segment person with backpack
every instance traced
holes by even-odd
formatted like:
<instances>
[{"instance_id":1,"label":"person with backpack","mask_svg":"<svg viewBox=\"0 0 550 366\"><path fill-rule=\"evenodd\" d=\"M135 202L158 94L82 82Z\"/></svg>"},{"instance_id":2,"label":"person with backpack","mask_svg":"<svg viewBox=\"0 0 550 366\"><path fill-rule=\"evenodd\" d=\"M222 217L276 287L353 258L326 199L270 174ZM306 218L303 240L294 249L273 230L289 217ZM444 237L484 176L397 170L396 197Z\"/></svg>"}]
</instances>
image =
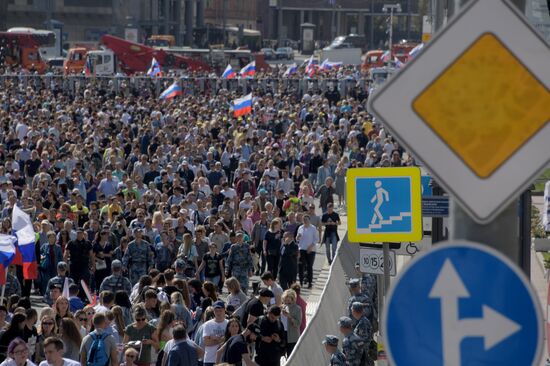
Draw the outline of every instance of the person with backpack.
<instances>
[{"instance_id":1,"label":"person with backpack","mask_svg":"<svg viewBox=\"0 0 550 366\"><path fill-rule=\"evenodd\" d=\"M80 351L80 361L81 365L92 366L119 366L117 345L114 336L106 332L106 328L108 327L108 321L104 313L96 313L93 318L93 322L95 329L83 339Z\"/></svg>"}]
</instances>

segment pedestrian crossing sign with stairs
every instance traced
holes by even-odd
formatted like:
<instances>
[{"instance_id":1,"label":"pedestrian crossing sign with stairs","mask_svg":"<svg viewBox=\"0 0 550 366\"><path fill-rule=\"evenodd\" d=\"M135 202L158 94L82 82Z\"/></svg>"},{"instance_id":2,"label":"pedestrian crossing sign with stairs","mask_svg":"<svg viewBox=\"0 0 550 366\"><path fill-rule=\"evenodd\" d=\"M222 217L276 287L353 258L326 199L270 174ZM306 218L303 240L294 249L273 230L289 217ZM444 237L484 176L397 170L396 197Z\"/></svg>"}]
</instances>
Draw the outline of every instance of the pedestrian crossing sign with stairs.
<instances>
[{"instance_id":1,"label":"pedestrian crossing sign with stairs","mask_svg":"<svg viewBox=\"0 0 550 366\"><path fill-rule=\"evenodd\" d=\"M348 238L350 242L394 242L417 241L422 240L421 186L421 173L419 168L413 167L405 167L401 168L366 168L348 169L346 180L348 211Z\"/></svg>"}]
</instances>

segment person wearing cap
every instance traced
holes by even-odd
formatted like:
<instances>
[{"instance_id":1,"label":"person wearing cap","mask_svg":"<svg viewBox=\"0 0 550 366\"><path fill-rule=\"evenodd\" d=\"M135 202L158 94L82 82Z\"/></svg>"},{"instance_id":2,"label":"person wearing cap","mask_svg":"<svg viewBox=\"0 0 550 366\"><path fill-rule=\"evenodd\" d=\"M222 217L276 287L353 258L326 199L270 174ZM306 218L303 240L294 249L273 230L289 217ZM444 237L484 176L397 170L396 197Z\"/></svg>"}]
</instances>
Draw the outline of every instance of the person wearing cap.
<instances>
[{"instance_id":1,"label":"person wearing cap","mask_svg":"<svg viewBox=\"0 0 550 366\"><path fill-rule=\"evenodd\" d=\"M132 286L128 278L124 277L122 272L123 268L121 260L112 260L111 267L112 275L108 276L101 282L99 290L100 293L104 291L110 291L115 294L118 291L123 291L130 294L132 290Z\"/></svg>"},{"instance_id":2,"label":"person wearing cap","mask_svg":"<svg viewBox=\"0 0 550 366\"><path fill-rule=\"evenodd\" d=\"M52 287L58 286L62 291L65 281L68 276L68 266L66 262L62 261L57 263L57 276L53 277L47 282L46 289L43 296L44 302L51 306L53 303L54 299L51 298L51 292ZM68 278L69 285L75 283L72 278Z\"/></svg>"},{"instance_id":3,"label":"person wearing cap","mask_svg":"<svg viewBox=\"0 0 550 366\"><path fill-rule=\"evenodd\" d=\"M40 276L40 290L42 294L46 294L48 281L57 275L57 263L63 260L63 256L61 246L56 244L57 240L56 233L53 231L47 231L47 243L42 244L40 248L40 263L39 270Z\"/></svg>"},{"instance_id":4,"label":"person wearing cap","mask_svg":"<svg viewBox=\"0 0 550 366\"><path fill-rule=\"evenodd\" d=\"M347 364L345 365L354 366L361 366L365 364L361 361L367 357L367 352L368 348L363 340L353 332L353 320L349 317L344 316L339 319L338 324L340 332L342 333L344 337L342 341L342 351L346 358ZM369 361L369 365L373 365L373 363Z\"/></svg>"},{"instance_id":5,"label":"person wearing cap","mask_svg":"<svg viewBox=\"0 0 550 366\"><path fill-rule=\"evenodd\" d=\"M151 245L143 239L143 230L138 228L134 233L135 239L128 244L128 247L123 257L122 263L124 268L126 268L129 274L130 283L134 284L138 282L140 277L147 274L149 269L151 268L154 262L153 259L153 251Z\"/></svg>"},{"instance_id":6,"label":"person wearing cap","mask_svg":"<svg viewBox=\"0 0 550 366\"><path fill-rule=\"evenodd\" d=\"M358 336L364 341L368 344L372 340L373 332L371 323L365 315L364 312L364 304L358 302L354 302L351 307L352 311L352 319L355 323L354 328L354 333Z\"/></svg>"},{"instance_id":7,"label":"person wearing cap","mask_svg":"<svg viewBox=\"0 0 550 366\"><path fill-rule=\"evenodd\" d=\"M248 366L252 366L256 365L253 361L250 352L250 346L256 342L261 333L258 324L253 323L246 326L241 333L233 336L218 350L217 357L217 362L225 362L232 365L241 366L241 365Z\"/></svg>"},{"instance_id":8,"label":"person wearing cap","mask_svg":"<svg viewBox=\"0 0 550 366\"><path fill-rule=\"evenodd\" d=\"M205 349L204 357L203 360L204 366L213 366L216 361L216 353L219 347L224 343L226 327L228 322L225 316L225 303L219 299L212 306L214 310L214 318L203 324L203 338Z\"/></svg>"},{"instance_id":9,"label":"person wearing cap","mask_svg":"<svg viewBox=\"0 0 550 366\"><path fill-rule=\"evenodd\" d=\"M371 300L361 292L360 281L358 278L352 278L349 282L349 290L351 295L348 301L348 316L352 318L352 303L358 302L364 305L364 311L366 316L370 319L372 315Z\"/></svg>"},{"instance_id":10,"label":"person wearing cap","mask_svg":"<svg viewBox=\"0 0 550 366\"><path fill-rule=\"evenodd\" d=\"M280 357L284 354L285 346L285 342L284 327L280 320L281 310L280 306L272 305L269 309L266 315L259 318L258 321L261 336L259 342L256 343L256 355L255 360L258 365L263 366L280 366Z\"/></svg>"},{"instance_id":11,"label":"person wearing cap","mask_svg":"<svg viewBox=\"0 0 550 366\"><path fill-rule=\"evenodd\" d=\"M246 294L248 290L249 282L249 277L251 277L254 269L251 253L248 245L243 242L244 236L244 232L240 231L236 233L236 242L230 247L227 259L225 278L234 277L240 282L242 291Z\"/></svg>"},{"instance_id":12,"label":"person wearing cap","mask_svg":"<svg viewBox=\"0 0 550 366\"><path fill-rule=\"evenodd\" d=\"M326 335L326 336L322 343L325 347L326 352L330 355L329 366L347 366L345 355L339 350L338 346L339 338L333 335Z\"/></svg>"}]
</instances>

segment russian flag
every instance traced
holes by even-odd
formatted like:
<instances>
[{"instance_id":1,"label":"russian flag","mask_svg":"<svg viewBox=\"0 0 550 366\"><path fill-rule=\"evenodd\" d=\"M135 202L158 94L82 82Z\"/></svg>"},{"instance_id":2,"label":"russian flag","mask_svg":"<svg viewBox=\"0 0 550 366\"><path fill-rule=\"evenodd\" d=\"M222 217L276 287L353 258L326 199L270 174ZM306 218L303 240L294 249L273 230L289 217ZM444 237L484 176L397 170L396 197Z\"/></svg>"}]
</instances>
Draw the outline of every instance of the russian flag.
<instances>
[{"instance_id":1,"label":"russian flag","mask_svg":"<svg viewBox=\"0 0 550 366\"><path fill-rule=\"evenodd\" d=\"M331 70L334 68L338 68L342 66L344 64L341 62L331 62L327 60L329 59L325 59L321 65L320 64L320 69L323 70Z\"/></svg>"},{"instance_id":2,"label":"russian flag","mask_svg":"<svg viewBox=\"0 0 550 366\"><path fill-rule=\"evenodd\" d=\"M17 245L23 261L23 275L25 279L36 279L38 276L37 264L35 254L35 241L36 237L30 217L16 205L14 205L12 213L12 227L17 238Z\"/></svg>"},{"instance_id":3,"label":"russian flag","mask_svg":"<svg viewBox=\"0 0 550 366\"><path fill-rule=\"evenodd\" d=\"M83 72L85 75L86 76L91 76L92 74L92 62L90 57L87 57L85 65L85 68Z\"/></svg>"},{"instance_id":4,"label":"russian flag","mask_svg":"<svg viewBox=\"0 0 550 366\"><path fill-rule=\"evenodd\" d=\"M386 51L381 55L380 59L384 62L389 62L391 60L390 56L391 58L390 51L388 50Z\"/></svg>"},{"instance_id":5,"label":"russian flag","mask_svg":"<svg viewBox=\"0 0 550 366\"><path fill-rule=\"evenodd\" d=\"M176 80L173 84L164 91L163 91L159 97L162 100L167 100L183 94L182 88L179 86L177 81Z\"/></svg>"},{"instance_id":6,"label":"russian flag","mask_svg":"<svg viewBox=\"0 0 550 366\"><path fill-rule=\"evenodd\" d=\"M423 49L424 45L425 44L421 43L413 48L408 54L409 58L413 58Z\"/></svg>"},{"instance_id":7,"label":"russian flag","mask_svg":"<svg viewBox=\"0 0 550 366\"><path fill-rule=\"evenodd\" d=\"M236 77L236 74L230 64L228 64L226 68L221 77L223 79L232 79Z\"/></svg>"},{"instance_id":8,"label":"russian flag","mask_svg":"<svg viewBox=\"0 0 550 366\"><path fill-rule=\"evenodd\" d=\"M253 77L255 74L256 70L255 65L255 61L252 61L244 67L242 68L240 72L241 76L246 77Z\"/></svg>"},{"instance_id":9,"label":"russian flag","mask_svg":"<svg viewBox=\"0 0 550 366\"><path fill-rule=\"evenodd\" d=\"M251 93L241 98L239 98L233 101L233 106L234 116L237 117L245 115L251 113L252 109L252 95Z\"/></svg>"},{"instance_id":10,"label":"russian flag","mask_svg":"<svg viewBox=\"0 0 550 366\"><path fill-rule=\"evenodd\" d=\"M313 76L315 73L315 66L313 62L313 54L308 61L308 62L305 68L305 72L309 77L313 77Z\"/></svg>"},{"instance_id":11,"label":"russian flag","mask_svg":"<svg viewBox=\"0 0 550 366\"><path fill-rule=\"evenodd\" d=\"M294 63L290 65L289 66L283 75L283 76L288 77L293 74L297 72L297 65L298 64Z\"/></svg>"},{"instance_id":12,"label":"russian flag","mask_svg":"<svg viewBox=\"0 0 550 366\"><path fill-rule=\"evenodd\" d=\"M149 76L162 76L162 71L160 65L156 59L153 56L151 66L148 71L147 74Z\"/></svg>"},{"instance_id":13,"label":"russian flag","mask_svg":"<svg viewBox=\"0 0 550 366\"><path fill-rule=\"evenodd\" d=\"M397 57L394 57L395 67L398 69L402 68L404 65L404 63L400 61Z\"/></svg>"}]
</instances>

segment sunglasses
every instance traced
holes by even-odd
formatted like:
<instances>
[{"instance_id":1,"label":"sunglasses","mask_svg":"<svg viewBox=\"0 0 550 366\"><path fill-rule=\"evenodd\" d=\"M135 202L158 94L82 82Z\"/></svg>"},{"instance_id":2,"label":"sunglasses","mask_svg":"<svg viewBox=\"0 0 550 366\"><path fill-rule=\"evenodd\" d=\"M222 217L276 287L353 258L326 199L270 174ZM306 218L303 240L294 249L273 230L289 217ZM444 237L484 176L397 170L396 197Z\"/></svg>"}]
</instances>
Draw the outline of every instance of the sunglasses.
<instances>
[{"instance_id":1,"label":"sunglasses","mask_svg":"<svg viewBox=\"0 0 550 366\"><path fill-rule=\"evenodd\" d=\"M137 323L138 322L144 321L147 319L145 318L136 318Z\"/></svg>"},{"instance_id":2,"label":"sunglasses","mask_svg":"<svg viewBox=\"0 0 550 366\"><path fill-rule=\"evenodd\" d=\"M86 315L91 316L95 314L94 312L87 312Z\"/></svg>"},{"instance_id":3,"label":"sunglasses","mask_svg":"<svg viewBox=\"0 0 550 366\"><path fill-rule=\"evenodd\" d=\"M79 321L86 321L89 319L85 318L79 318Z\"/></svg>"}]
</instances>

